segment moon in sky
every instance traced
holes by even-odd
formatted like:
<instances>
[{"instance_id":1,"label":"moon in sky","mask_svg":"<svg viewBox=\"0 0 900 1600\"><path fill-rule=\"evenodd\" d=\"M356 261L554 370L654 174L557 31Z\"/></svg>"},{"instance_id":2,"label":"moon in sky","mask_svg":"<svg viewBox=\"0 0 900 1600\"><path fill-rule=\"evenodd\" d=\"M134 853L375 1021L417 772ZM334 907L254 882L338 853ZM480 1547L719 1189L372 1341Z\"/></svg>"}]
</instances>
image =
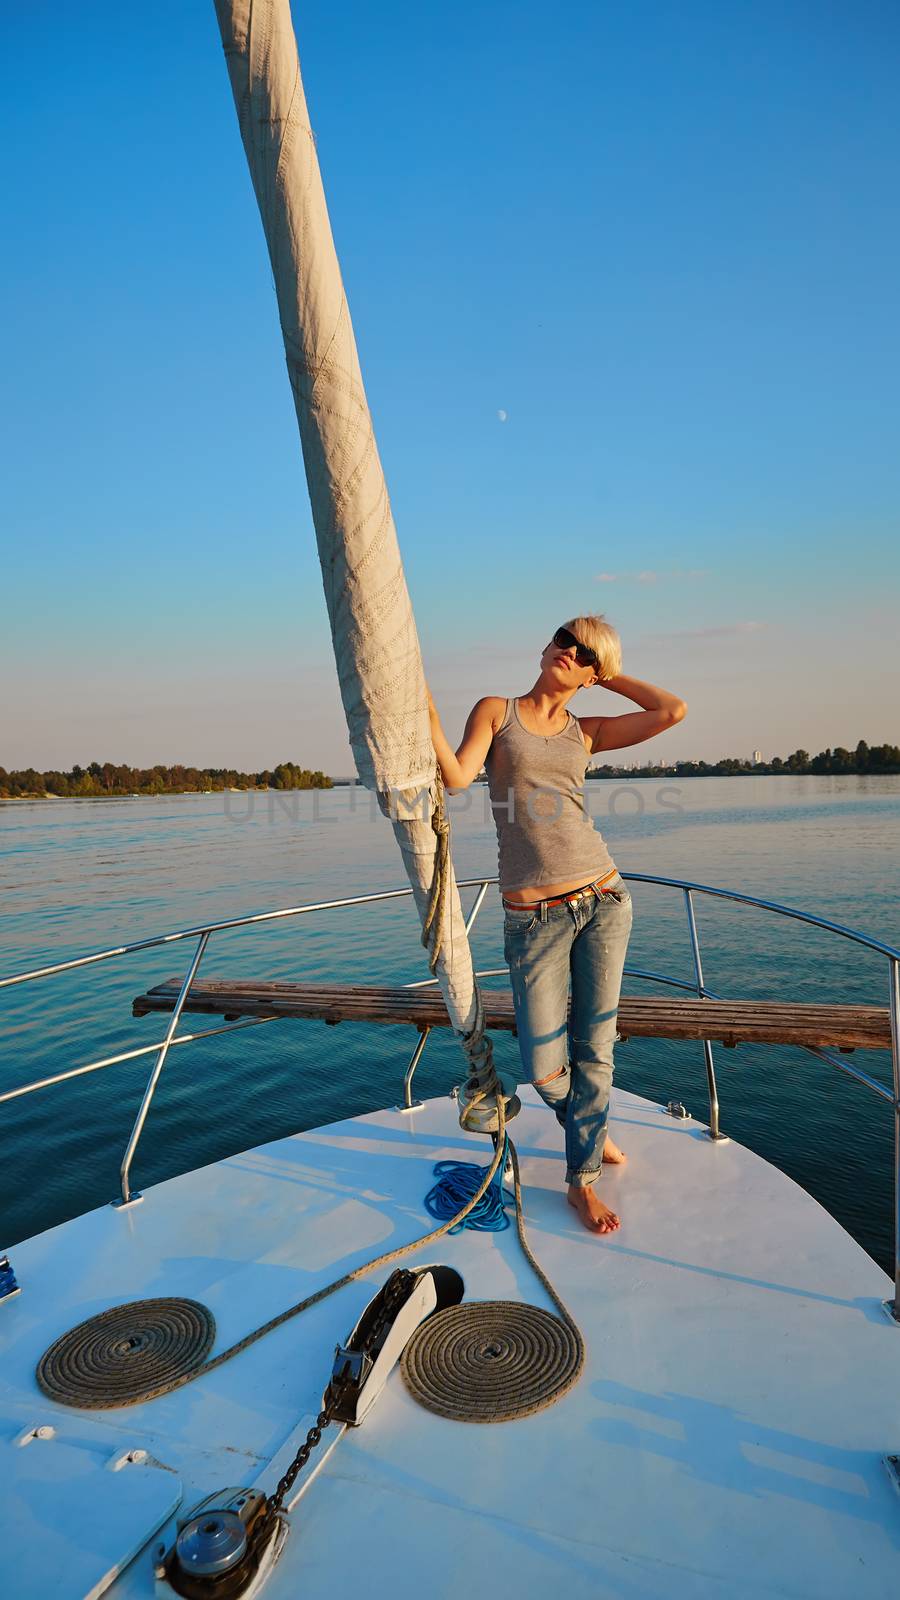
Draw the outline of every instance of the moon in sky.
<instances>
[{"instance_id":1,"label":"moon in sky","mask_svg":"<svg viewBox=\"0 0 900 1600\"><path fill-rule=\"evenodd\" d=\"M497 417L501 423L505 423L508 419L508 412L504 409L499 409L497 412Z\"/></svg>"}]
</instances>

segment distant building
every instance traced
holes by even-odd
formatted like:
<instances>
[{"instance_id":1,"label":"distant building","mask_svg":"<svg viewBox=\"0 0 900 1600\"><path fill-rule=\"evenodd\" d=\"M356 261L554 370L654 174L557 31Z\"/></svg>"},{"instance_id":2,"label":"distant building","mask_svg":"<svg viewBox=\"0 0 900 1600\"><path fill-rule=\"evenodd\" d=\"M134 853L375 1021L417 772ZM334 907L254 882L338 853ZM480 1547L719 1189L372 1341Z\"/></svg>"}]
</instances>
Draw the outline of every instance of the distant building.
<instances>
[{"instance_id":1,"label":"distant building","mask_svg":"<svg viewBox=\"0 0 900 1600\"><path fill-rule=\"evenodd\" d=\"M754 750L752 759L754 767L763 764L763 758L761 750Z\"/></svg>"}]
</instances>

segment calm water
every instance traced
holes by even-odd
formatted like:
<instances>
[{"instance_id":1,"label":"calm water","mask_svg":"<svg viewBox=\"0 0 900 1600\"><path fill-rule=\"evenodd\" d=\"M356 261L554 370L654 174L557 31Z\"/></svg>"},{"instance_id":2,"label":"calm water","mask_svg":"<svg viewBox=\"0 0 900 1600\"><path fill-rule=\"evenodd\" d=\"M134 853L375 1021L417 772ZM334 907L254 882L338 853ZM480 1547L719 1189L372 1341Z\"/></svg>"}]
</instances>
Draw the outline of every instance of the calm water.
<instances>
[{"instance_id":1,"label":"calm water","mask_svg":"<svg viewBox=\"0 0 900 1600\"><path fill-rule=\"evenodd\" d=\"M178 928L261 910L399 886L404 878L390 829L363 792L340 789L319 794L198 796L110 801L0 803L0 972L10 973ZM591 806L622 870L690 878L783 901L900 945L900 778L763 777L592 785ZM132 1174L137 1188L283 1134L395 1102L415 1035L406 1029L281 1022L176 1048L169 1057ZM891 1109L842 1074L798 1050L745 1046L717 1052L722 1128L789 1172L830 1210L886 1268L891 1263ZM0 1241L9 1244L115 1196L122 1154L152 1058L144 1057L4 1105ZM131 999L149 985L182 970L193 946L180 943L0 993L3 1089L160 1037L162 1018L131 1019ZM833 936L746 908L700 900L697 911L708 985L728 995L886 1003L888 963ZM215 935L204 960L204 974L402 982L426 975L409 900ZM657 1100L679 1097L697 1117L707 1118L701 1045L631 1040L617 1054L617 1083ZM690 978L692 964L679 892L636 884L631 965ZM484 790L451 801L456 866L460 878L496 871L496 846ZM452 1040L438 1033L428 1043L416 1081L423 1094L445 1093L461 1075L461 1056ZM479 968L501 965L500 913L491 890L472 941ZM853 1060L888 1085L891 1066L886 1052L857 1052ZM501 1035L496 1046L503 1059L517 1060L516 1041Z\"/></svg>"}]
</instances>

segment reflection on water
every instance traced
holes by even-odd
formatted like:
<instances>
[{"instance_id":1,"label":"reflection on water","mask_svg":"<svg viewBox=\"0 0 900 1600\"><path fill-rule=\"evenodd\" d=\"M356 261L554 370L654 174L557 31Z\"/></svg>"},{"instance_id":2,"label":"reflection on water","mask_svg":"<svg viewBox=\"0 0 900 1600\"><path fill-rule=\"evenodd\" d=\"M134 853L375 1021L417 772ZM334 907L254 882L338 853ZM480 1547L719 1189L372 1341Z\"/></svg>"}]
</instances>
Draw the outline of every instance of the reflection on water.
<instances>
[{"instance_id":1,"label":"reflection on water","mask_svg":"<svg viewBox=\"0 0 900 1600\"><path fill-rule=\"evenodd\" d=\"M0 970L8 973L198 923L404 884L390 827L364 791L342 788L314 793L192 796L110 801L0 803ZM900 945L900 778L782 777L589 784L590 808L622 870L693 879L780 900ZM132 1173L138 1187L283 1134L395 1102L414 1036L409 1029L281 1022L172 1051ZM891 1110L861 1087L799 1050L744 1046L717 1052L722 1127L803 1183L887 1267L891 1264ZM147 1056L0 1107L5 1135L0 1194L5 1245L112 1197L117 1191L118 1167L149 1067ZM0 993L3 1089L159 1037L161 1018L131 1019L131 999L150 984L184 971L191 946L176 944ZM887 963L831 935L743 907L701 899L697 913L708 985L726 995L887 1003ZM414 912L406 900L321 914L213 936L201 970L205 974L389 982L426 976ZM702 1048L696 1044L632 1040L617 1053L617 1082L654 1099L680 1098L702 1119L706 1100ZM680 893L635 884L635 923L628 965L691 978L691 957ZM455 862L459 877L496 873L496 841L484 786L451 800ZM454 1042L438 1032L428 1042L416 1080L422 1094L444 1093L462 1074ZM502 965L499 905L491 890L472 940L479 968ZM888 1085L891 1066L886 1052L857 1052L852 1060ZM503 1061L517 1062L516 1041L500 1035L496 1047Z\"/></svg>"}]
</instances>

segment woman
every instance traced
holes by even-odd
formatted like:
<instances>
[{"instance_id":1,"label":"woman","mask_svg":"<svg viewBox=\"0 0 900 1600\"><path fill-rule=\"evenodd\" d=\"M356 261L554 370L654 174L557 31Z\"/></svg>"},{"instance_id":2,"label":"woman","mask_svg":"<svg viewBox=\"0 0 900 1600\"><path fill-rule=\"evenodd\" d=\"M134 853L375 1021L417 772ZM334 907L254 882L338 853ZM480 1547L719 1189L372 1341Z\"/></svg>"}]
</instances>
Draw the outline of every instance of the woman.
<instances>
[{"instance_id":1,"label":"woman","mask_svg":"<svg viewBox=\"0 0 900 1600\"><path fill-rule=\"evenodd\" d=\"M504 954L509 964L519 1045L525 1074L565 1128L568 1198L589 1230L602 1234L617 1230L621 1220L594 1192L603 1161L621 1164L626 1159L607 1133L617 1009L632 914L631 898L586 807L583 784L590 756L646 741L684 718L687 707L678 696L622 674L619 634L600 616L577 617L558 629L541 655L539 676L527 694L511 701L491 695L478 701L468 719L462 742L455 753L448 743L429 691L432 739L447 789L467 789L485 764L498 837L500 886L504 909ZM600 684L642 708L619 716L573 716L566 708L578 690Z\"/></svg>"}]
</instances>

